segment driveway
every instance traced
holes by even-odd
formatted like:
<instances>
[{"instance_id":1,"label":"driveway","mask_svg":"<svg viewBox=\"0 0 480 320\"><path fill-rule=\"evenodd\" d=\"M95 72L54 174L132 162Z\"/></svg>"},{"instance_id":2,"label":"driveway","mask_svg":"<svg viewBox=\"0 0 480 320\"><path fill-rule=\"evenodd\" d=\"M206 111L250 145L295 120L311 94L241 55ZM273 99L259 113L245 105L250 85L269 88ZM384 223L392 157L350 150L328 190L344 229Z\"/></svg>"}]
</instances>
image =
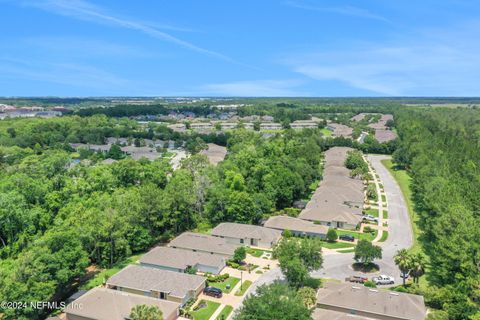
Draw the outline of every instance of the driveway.
<instances>
[{"instance_id":1,"label":"driveway","mask_svg":"<svg viewBox=\"0 0 480 320\"><path fill-rule=\"evenodd\" d=\"M367 158L376 172L377 172L384 186L388 204L387 210L389 215L389 235L386 241L379 244L383 250L382 254L383 258L375 262L380 266L380 271L375 274L368 274L369 277L380 274L384 274L394 276L397 284L402 283L399 275L399 271L394 262L393 258L398 249L409 248L413 243L413 236L407 206L401 190L395 180L381 162L384 159L389 159L389 156L381 155L369 155ZM360 273L353 271L351 267L353 260L353 253L324 255L324 261L322 269L312 272L312 277L330 278L342 280L351 275Z\"/></svg>"}]
</instances>

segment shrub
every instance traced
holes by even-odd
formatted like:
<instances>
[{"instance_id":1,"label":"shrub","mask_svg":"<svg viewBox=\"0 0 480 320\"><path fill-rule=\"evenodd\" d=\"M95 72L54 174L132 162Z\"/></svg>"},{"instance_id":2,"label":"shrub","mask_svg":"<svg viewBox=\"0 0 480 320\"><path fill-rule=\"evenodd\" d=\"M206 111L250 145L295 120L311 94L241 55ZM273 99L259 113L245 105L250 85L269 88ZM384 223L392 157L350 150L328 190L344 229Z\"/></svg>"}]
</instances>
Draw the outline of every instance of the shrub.
<instances>
[{"instance_id":1,"label":"shrub","mask_svg":"<svg viewBox=\"0 0 480 320\"><path fill-rule=\"evenodd\" d=\"M313 289L319 289L317 288L321 287L321 279L314 278L310 277L309 277L303 282L304 286L309 287Z\"/></svg>"},{"instance_id":2,"label":"shrub","mask_svg":"<svg viewBox=\"0 0 480 320\"><path fill-rule=\"evenodd\" d=\"M364 233L374 233L375 231L374 229L369 226L365 226L363 230Z\"/></svg>"},{"instance_id":3,"label":"shrub","mask_svg":"<svg viewBox=\"0 0 480 320\"><path fill-rule=\"evenodd\" d=\"M366 287L375 288L377 287L375 283L373 281L369 280L365 282L364 285Z\"/></svg>"},{"instance_id":4,"label":"shrub","mask_svg":"<svg viewBox=\"0 0 480 320\"><path fill-rule=\"evenodd\" d=\"M232 268L237 269L240 267L240 264L239 264L232 260L228 260L226 263L227 265L228 266Z\"/></svg>"},{"instance_id":5,"label":"shrub","mask_svg":"<svg viewBox=\"0 0 480 320\"><path fill-rule=\"evenodd\" d=\"M326 236L327 240L327 241L331 242L335 242L338 238L338 234L337 234L336 230L331 228L332 229L329 229Z\"/></svg>"},{"instance_id":6,"label":"shrub","mask_svg":"<svg viewBox=\"0 0 480 320\"><path fill-rule=\"evenodd\" d=\"M242 246L235 249L233 257L233 261L239 264L246 258L246 251L245 247Z\"/></svg>"},{"instance_id":7,"label":"shrub","mask_svg":"<svg viewBox=\"0 0 480 320\"><path fill-rule=\"evenodd\" d=\"M228 273L224 273L226 274L214 275L208 276L207 279L208 282L222 282L229 278L229 274Z\"/></svg>"}]
</instances>

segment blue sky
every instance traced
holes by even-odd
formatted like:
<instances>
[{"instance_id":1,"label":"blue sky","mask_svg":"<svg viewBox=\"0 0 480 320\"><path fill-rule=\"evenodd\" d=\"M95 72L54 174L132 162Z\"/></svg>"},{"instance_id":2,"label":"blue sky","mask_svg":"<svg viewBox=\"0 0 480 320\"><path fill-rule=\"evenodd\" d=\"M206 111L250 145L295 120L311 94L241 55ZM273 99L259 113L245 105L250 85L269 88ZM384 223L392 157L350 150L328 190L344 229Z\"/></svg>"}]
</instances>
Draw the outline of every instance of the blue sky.
<instances>
[{"instance_id":1,"label":"blue sky","mask_svg":"<svg viewBox=\"0 0 480 320\"><path fill-rule=\"evenodd\" d=\"M2 16L0 23L0 96L294 96L480 96L480 2L465 0L424 0L420 1L400 0L315 1L311 0L203 0L100 1L68 0L0 0Z\"/></svg>"}]
</instances>

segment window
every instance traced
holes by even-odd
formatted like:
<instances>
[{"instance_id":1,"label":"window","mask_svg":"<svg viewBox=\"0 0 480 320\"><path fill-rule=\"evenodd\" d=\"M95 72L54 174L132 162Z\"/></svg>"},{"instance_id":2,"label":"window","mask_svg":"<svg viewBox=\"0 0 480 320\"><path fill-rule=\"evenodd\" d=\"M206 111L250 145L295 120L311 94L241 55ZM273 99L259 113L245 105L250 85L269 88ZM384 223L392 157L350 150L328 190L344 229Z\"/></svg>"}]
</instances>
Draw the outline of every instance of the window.
<instances>
[{"instance_id":1,"label":"window","mask_svg":"<svg viewBox=\"0 0 480 320\"><path fill-rule=\"evenodd\" d=\"M244 239L240 239L240 243L243 244L244 243Z\"/></svg>"}]
</instances>

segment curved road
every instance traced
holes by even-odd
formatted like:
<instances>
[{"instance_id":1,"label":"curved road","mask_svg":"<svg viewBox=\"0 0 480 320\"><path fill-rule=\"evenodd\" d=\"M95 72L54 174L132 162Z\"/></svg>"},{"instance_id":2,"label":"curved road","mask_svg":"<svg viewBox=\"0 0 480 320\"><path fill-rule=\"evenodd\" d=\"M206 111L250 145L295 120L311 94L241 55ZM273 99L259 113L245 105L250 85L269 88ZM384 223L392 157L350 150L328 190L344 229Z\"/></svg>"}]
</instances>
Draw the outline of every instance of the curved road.
<instances>
[{"instance_id":1,"label":"curved road","mask_svg":"<svg viewBox=\"0 0 480 320\"><path fill-rule=\"evenodd\" d=\"M386 241L380 244L383 249L381 260L375 261L380 267L380 272L373 274L368 274L368 277L380 274L390 275L395 277L396 283L401 283L399 271L394 262L393 258L398 249L409 248L413 243L413 236L407 206L401 190L393 177L380 161L384 159L389 159L389 156L381 155L370 155L366 157L380 177L381 182L383 183L388 203L387 207L389 218L389 235ZM353 260L353 253L333 254L325 255L322 269L312 272L312 277L330 278L342 280L349 276L356 274L361 275L361 273L353 271L351 267Z\"/></svg>"}]
</instances>

